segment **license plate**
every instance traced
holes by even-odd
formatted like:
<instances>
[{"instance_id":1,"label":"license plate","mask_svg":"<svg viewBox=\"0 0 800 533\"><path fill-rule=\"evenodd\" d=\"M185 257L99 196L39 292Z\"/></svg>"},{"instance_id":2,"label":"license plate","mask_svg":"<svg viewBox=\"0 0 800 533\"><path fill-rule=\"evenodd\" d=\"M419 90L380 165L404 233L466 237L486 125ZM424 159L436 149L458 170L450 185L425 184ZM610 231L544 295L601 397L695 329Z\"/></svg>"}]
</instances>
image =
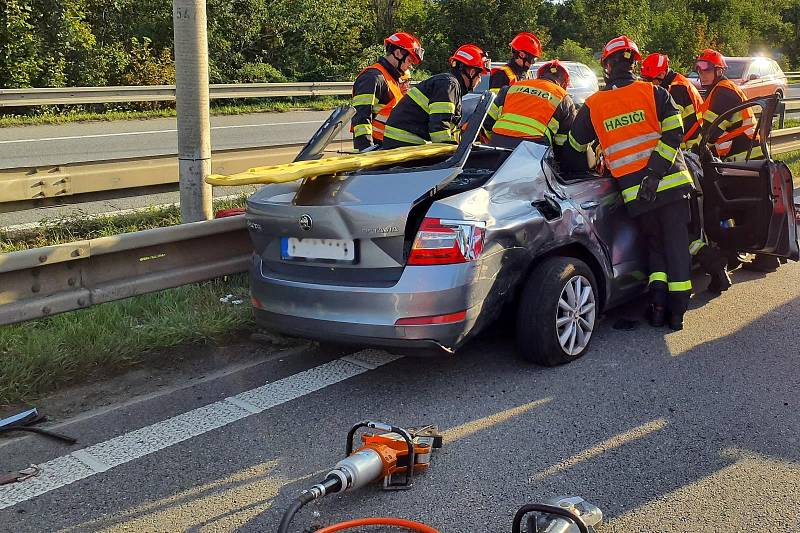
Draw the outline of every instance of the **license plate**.
<instances>
[{"instance_id":1,"label":"license plate","mask_svg":"<svg viewBox=\"0 0 800 533\"><path fill-rule=\"evenodd\" d=\"M310 238L302 239L287 237L282 238L282 257L285 259L315 259L345 261L355 261L355 245L353 240L329 239L316 239Z\"/></svg>"}]
</instances>

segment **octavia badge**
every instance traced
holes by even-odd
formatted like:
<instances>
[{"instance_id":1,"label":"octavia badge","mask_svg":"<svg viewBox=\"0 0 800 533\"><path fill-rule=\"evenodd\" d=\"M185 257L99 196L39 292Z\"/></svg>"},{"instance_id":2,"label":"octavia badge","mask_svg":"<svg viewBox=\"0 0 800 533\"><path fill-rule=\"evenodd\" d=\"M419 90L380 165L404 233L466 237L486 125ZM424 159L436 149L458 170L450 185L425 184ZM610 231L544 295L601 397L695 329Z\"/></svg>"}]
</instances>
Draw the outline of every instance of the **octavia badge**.
<instances>
[{"instance_id":1,"label":"octavia badge","mask_svg":"<svg viewBox=\"0 0 800 533\"><path fill-rule=\"evenodd\" d=\"M313 221L310 215L304 213L299 219L298 223L301 229L305 231L310 231L313 225Z\"/></svg>"}]
</instances>

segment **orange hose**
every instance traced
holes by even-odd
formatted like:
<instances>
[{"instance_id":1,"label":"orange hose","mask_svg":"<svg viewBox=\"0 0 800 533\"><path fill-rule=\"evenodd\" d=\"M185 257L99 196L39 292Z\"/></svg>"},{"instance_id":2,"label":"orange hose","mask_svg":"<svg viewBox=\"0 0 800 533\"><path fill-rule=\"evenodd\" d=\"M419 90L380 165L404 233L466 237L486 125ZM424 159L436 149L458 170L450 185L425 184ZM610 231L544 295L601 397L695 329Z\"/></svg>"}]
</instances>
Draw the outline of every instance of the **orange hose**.
<instances>
[{"instance_id":1,"label":"orange hose","mask_svg":"<svg viewBox=\"0 0 800 533\"><path fill-rule=\"evenodd\" d=\"M332 533L362 526L374 525L403 527L421 533L441 533L437 530L424 524L410 520L388 517L382 517L378 518L365 518L352 520L331 525L316 531L316 533Z\"/></svg>"}]
</instances>

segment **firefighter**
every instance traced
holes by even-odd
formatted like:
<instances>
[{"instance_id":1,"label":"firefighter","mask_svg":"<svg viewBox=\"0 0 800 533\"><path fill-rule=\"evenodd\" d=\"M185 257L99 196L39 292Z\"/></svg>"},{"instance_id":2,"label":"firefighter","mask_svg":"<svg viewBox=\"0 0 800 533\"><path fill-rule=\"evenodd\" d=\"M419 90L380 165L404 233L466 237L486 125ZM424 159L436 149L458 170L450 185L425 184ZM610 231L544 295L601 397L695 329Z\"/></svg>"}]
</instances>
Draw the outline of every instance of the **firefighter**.
<instances>
[{"instance_id":1,"label":"firefighter","mask_svg":"<svg viewBox=\"0 0 800 533\"><path fill-rule=\"evenodd\" d=\"M569 84L570 78L568 71L557 59L545 63L537 70L536 79L520 81L514 85L502 89L489 111L484 128L492 131L491 145L514 148L523 140L543 143L561 148L564 144L576 113L574 102L566 90Z\"/></svg>"},{"instance_id":2,"label":"firefighter","mask_svg":"<svg viewBox=\"0 0 800 533\"><path fill-rule=\"evenodd\" d=\"M402 86L403 75L410 71L411 65L417 65L423 60L424 51L419 40L413 34L398 31L384 40L386 55L373 64L362 70L354 82L352 104L356 111L351 123L354 148L360 151L382 144L384 125L391 111L403 95Z\"/></svg>"},{"instance_id":3,"label":"firefighter","mask_svg":"<svg viewBox=\"0 0 800 533\"><path fill-rule=\"evenodd\" d=\"M666 54L652 53L646 57L642 63L640 72L642 79L659 85L667 90L673 98L674 102L681 111L684 129L683 141L681 145L681 150L689 150L698 145L700 141L701 133L703 99L697 90L686 77L676 72L669 67L669 59ZM698 228L693 236L697 238L692 241L689 249L692 256L696 257L700 265L712 277L707 290L716 293L723 292L731 286L731 280L726 269L726 261L717 248L708 244L702 235L702 228Z\"/></svg>"},{"instance_id":4,"label":"firefighter","mask_svg":"<svg viewBox=\"0 0 800 533\"><path fill-rule=\"evenodd\" d=\"M669 92L681 112L684 129L684 135L681 149L688 150L699 144L701 131L701 117L703 100L699 92L686 77L676 72L669 67L669 59L666 54L654 53L647 56L642 63L640 72L643 80L658 84Z\"/></svg>"},{"instance_id":5,"label":"firefighter","mask_svg":"<svg viewBox=\"0 0 800 533\"><path fill-rule=\"evenodd\" d=\"M634 79L633 69L636 62L642 60L637 45L624 35L610 40L604 47L601 58L606 84L604 89L589 97L576 116L563 152L562 167L581 169L586 166L588 146L597 140L602 149L606 167L616 180L629 214L638 220L647 244L650 273L648 319L652 326L659 327L667 323L673 331L683 329L683 319L691 293L689 242L688 226L690 217L689 196L694 186L682 154L679 149L683 136L680 112L665 88Z\"/></svg>"},{"instance_id":6,"label":"firefighter","mask_svg":"<svg viewBox=\"0 0 800 533\"><path fill-rule=\"evenodd\" d=\"M739 87L724 75L728 65L721 53L712 49L704 49L696 59L695 68L703 88L708 91L702 108L703 132L710 129L708 140L714 154L726 161L743 161L747 159L756 159L763 157L763 152L761 148L756 129L756 120L752 107L736 112L730 119L712 127L713 120L744 102L747 98ZM777 257L757 254L754 261L742 265L744 269L766 272L772 271L778 268L780 263Z\"/></svg>"},{"instance_id":7,"label":"firefighter","mask_svg":"<svg viewBox=\"0 0 800 533\"><path fill-rule=\"evenodd\" d=\"M712 123L718 116L743 103L747 98L739 87L724 75L728 65L721 53L711 49L705 49L697 58L695 65L701 84L707 93L702 109L702 128L704 132L712 127ZM757 137L755 116L751 107L733 115L731 119L713 127L709 137L709 142L715 154L724 161L744 161L750 151L750 160L764 156Z\"/></svg>"},{"instance_id":8,"label":"firefighter","mask_svg":"<svg viewBox=\"0 0 800 533\"><path fill-rule=\"evenodd\" d=\"M386 124L383 145L385 149L436 142L457 142L457 128L461 115L461 98L479 83L482 75L488 74L489 58L481 48L473 44L465 44L457 49L450 59L451 70L431 77L412 87L392 111Z\"/></svg>"},{"instance_id":9,"label":"firefighter","mask_svg":"<svg viewBox=\"0 0 800 533\"><path fill-rule=\"evenodd\" d=\"M529 32L521 32L514 37L510 44L512 52L512 57L506 65L492 69L489 84L489 90L496 93L499 92L502 87L512 85L520 80L527 79L530 68L542 54L542 48L539 39L533 34Z\"/></svg>"}]
</instances>

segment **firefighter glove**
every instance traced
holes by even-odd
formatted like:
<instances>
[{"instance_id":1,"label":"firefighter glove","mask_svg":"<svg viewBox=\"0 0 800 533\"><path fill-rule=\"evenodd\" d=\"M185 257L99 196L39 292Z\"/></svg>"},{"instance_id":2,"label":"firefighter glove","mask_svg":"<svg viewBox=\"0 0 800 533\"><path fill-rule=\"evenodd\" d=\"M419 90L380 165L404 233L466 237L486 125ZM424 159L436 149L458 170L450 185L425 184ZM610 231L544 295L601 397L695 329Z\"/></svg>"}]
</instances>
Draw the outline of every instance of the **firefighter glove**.
<instances>
[{"instance_id":1,"label":"firefighter glove","mask_svg":"<svg viewBox=\"0 0 800 533\"><path fill-rule=\"evenodd\" d=\"M656 198L656 194L660 179L658 177L651 175L646 175L642 181L637 196L637 200L648 203L653 202Z\"/></svg>"}]
</instances>

